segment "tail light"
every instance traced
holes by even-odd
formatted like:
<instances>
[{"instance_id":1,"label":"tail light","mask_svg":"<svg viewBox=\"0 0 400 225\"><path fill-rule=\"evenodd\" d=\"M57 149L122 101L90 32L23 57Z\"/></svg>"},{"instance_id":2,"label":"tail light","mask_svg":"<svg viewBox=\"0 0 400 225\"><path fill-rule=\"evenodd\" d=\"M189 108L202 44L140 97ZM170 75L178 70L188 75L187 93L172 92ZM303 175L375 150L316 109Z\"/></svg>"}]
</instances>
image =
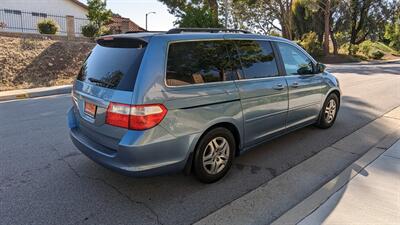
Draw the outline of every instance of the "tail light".
<instances>
[{"instance_id":1,"label":"tail light","mask_svg":"<svg viewBox=\"0 0 400 225\"><path fill-rule=\"evenodd\" d=\"M133 105L113 103L111 102L108 107L106 115L106 123L113 126L116 126L134 130L144 130L149 129L159 124L163 119L167 113L167 110L164 105L160 104Z\"/></svg>"}]
</instances>

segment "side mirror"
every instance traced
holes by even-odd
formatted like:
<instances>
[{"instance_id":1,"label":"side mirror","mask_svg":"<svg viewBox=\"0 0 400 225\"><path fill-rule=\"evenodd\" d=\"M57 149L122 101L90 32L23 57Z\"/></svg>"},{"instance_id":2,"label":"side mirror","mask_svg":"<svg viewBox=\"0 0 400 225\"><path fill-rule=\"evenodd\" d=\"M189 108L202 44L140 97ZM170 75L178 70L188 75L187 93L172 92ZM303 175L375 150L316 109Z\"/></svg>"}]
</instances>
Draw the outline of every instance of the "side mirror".
<instances>
[{"instance_id":1,"label":"side mirror","mask_svg":"<svg viewBox=\"0 0 400 225\"><path fill-rule=\"evenodd\" d=\"M317 63L316 66L316 72L319 73L323 73L325 71L326 67L327 66L321 63Z\"/></svg>"}]
</instances>

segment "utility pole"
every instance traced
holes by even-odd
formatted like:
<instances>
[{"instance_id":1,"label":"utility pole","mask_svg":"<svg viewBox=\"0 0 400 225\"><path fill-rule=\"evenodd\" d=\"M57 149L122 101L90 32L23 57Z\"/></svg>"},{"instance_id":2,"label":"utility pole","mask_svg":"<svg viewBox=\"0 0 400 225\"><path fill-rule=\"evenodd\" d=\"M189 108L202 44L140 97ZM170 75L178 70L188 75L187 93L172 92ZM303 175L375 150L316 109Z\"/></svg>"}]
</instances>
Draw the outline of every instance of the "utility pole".
<instances>
[{"instance_id":1,"label":"utility pole","mask_svg":"<svg viewBox=\"0 0 400 225\"><path fill-rule=\"evenodd\" d=\"M150 14L154 14L157 12L149 12L145 14L145 28L147 32L148 30L148 15Z\"/></svg>"}]
</instances>

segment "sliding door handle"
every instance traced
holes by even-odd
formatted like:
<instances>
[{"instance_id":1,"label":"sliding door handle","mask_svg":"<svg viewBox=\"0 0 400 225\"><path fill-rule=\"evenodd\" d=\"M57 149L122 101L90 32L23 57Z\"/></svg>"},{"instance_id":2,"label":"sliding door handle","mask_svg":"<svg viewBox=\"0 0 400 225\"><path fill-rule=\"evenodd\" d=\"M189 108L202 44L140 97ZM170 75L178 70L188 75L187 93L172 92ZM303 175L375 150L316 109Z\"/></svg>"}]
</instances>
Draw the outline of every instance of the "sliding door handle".
<instances>
[{"instance_id":1,"label":"sliding door handle","mask_svg":"<svg viewBox=\"0 0 400 225\"><path fill-rule=\"evenodd\" d=\"M274 89L277 90L283 90L284 88L283 84L278 84L274 86Z\"/></svg>"}]
</instances>

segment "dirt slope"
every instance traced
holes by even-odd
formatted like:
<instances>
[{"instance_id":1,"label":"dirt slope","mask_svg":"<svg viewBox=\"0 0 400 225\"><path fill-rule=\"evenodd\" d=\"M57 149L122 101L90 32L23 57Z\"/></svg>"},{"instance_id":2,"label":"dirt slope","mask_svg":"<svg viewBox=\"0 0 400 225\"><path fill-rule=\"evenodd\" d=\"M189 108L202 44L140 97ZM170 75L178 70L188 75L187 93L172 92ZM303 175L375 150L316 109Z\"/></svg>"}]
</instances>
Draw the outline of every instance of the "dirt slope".
<instances>
[{"instance_id":1,"label":"dirt slope","mask_svg":"<svg viewBox=\"0 0 400 225\"><path fill-rule=\"evenodd\" d=\"M0 91L17 89L70 84L76 76L84 59L94 46L94 43L61 41L23 38L5 37L0 37Z\"/></svg>"}]
</instances>

